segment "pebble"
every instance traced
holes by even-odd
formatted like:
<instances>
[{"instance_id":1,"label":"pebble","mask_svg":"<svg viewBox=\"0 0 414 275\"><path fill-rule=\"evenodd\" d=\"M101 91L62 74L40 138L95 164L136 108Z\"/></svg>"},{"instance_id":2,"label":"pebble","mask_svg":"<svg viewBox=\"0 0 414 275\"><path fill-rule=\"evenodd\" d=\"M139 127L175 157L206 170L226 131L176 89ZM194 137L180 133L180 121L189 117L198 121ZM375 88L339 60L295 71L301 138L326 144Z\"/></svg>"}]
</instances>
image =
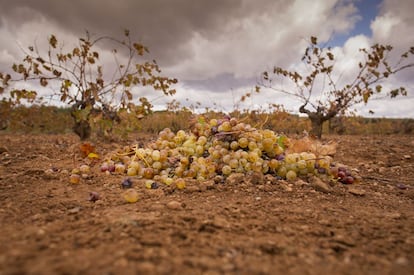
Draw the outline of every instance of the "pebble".
<instances>
[{"instance_id":1,"label":"pebble","mask_svg":"<svg viewBox=\"0 0 414 275\"><path fill-rule=\"evenodd\" d=\"M277 184L278 181L276 177L272 175L268 174L267 173L264 177L265 183L268 184Z\"/></svg>"},{"instance_id":2,"label":"pebble","mask_svg":"<svg viewBox=\"0 0 414 275\"><path fill-rule=\"evenodd\" d=\"M411 159L411 155L403 155L403 158L406 160L410 160Z\"/></svg>"},{"instance_id":3,"label":"pebble","mask_svg":"<svg viewBox=\"0 0 414 275\"><path fill-rule=\"evenodd\" d=\"M399 265L407 265L408 263L408 259L404 257L400 257L396 259L395 263Z\"/></svg>"},{"instance_id":4,"label":"pebble","mask_svg":"<svg viewBox=\"0 0 414 275\"><path fill-rule=\"evenodd\" d=\"M382 174L387 173L387 168L383 167L380 167L378 170L379 173Z\"/></svg>"},{"instance_id":5,"label":"pebble","mask_svg":"<svg viewBox=\"0 0 414 275\"><path fill-rule=\"evenodd\" d=\"M36 234L40 236L44 236L46 232L44 229L39 228L36 232Z\"/></svg>"},{"instance_id":6,"label":"pebble","mask_svg":"<svg viewBox=\"0 0 414 275\"><path fill-rule=\"evenodd\" d=\"M284 191L288 192L292 192L293 190L293 188L291 186L283 184L281 184L281 188L282 187Z\"/></svg>"},{"instance_id":7,"label":"pebble","mask_svg":"<svg viewBox=\"0 0 414 275\"><path fill-rule=\"evenodd\" d=\"M244 181L245 175L241 173L231 173L227 178L225 182L229 185L238 185Z\"/></svg>"},{"instance_id":8,"label":"pebble","mask_svg":"<svg viewBox=\"0 0 414 275\"><path fill-rule=\"evenodd\" d=\"M95 202L100 199L100 196L98 192L93 191L89 193L89 198L88 200L92 202Z\"/></svg>"},{"instance_id":9,"label":"pebble","mask_svg":"<svg viewBox=\"0 0 414 275\"><path fill-rule=\"evenodd\" d=\"M199 183L200 189L200 191L204 191L213 189L215 188L215 184L214 180L205 180L207 181L203 181Z\"/></svg>"},{"instance_id":10,"label":"pebble","mask_svg":"<svg viewBox=\"0 0 414 275\"><path fill-rule=\"evenodd\" d=\"M59 172L63 175L69 175L70 173L71 172L67 169L63 169Z\"/></svg>"},{"instance_id":11,"label":"pebble","mask_svg":"<svg viewBox=\"0 0 414 275\"><path fill-rule=\"evenodd\" d=\"M310 185L309 184L309 183L301 179L296 180L294 183L296 183L294 184L301 187L306 186Z\"/></svg>"},{"instance_id":12,"label":"pebble","mask_svg":"<svg viewBox=\"0 0 414 275\"><path fill-rule=\"evenodd\" d=\"M82 175L81 173L81 177L84 179L91 179L93 176L92 175L83 173Z\"/></svg>"},{"instance_id":13,"label":"pebble","mask_svg":"<svg viewBox=\"0 0 414 275\"><path fill-rule=\"evenodd\" d=\"M49 168L44 171L46 175L51 175L55 173L55 171L51 168Z\"/></svg>"},{"instance_id":14,"label":"pebble","mask_svg":"<svg viewBox=\"0 0 414 275\"><path fill-rule=\"evenodd\" d=\"M262 173L254 172L248 172L245 177L247 182L253 185L257 185L265 182L264 175Z\"/></svg>"},{"instance_id":15,"label":"pebble","mask_svg":"<svg viewBox=\"0 0 414 275\"><path fill-rule=\"evenodd\" d=\"M212 222L212 225L218 228L228 228L230 227L230 223L224 218L216 216L215 216Z\"/></svg>"},{"instance_id":16,"label":"pebble","mask_svg":"<svg viewBox=\"0 0 414 275\"><path fill-rule=\"evenodd\" d=\"M177 201L171 201L167 203L166 206L169 209L175 210L179 210L183 208L183 204Z\"/></svg>"},{"instance_id":17,"label":"pebble","mask_svg":"<svg viewBox=\"0 0 414 275\"><path fill-rule=\"evenodd\" d=\"M81 209L79 208L81 207L75 207L73 208L68 210L69 215L70 214L74 214L79 213Z\"/></svg>"},{"instance_id":18,"label":"pebble","mask_svg":"<svg viewBox=\"0 0 414 275\"><path fill-rule=\"evenodd\" d=\"M397 188L403 190L409 189L408 188L408 186L404 184L400 183L396 185Z\"/></svg>"},{"instance_id":19,"label":"pebble","mask_svg":"<svg viewBox=\"0 0 414 275\"><path fill-rule=\"evenodd\" d=\"M400 219L402 215L400 213L396 212L392 213L385 213L384 216L385 217L393 219Z\"/></svg>"},{"instance_id":20,"label":"pebble","mask_svg":"<svg viewBox=\"0 0 414 275\"><path fill-rule=\"evenodd\" d=\"M189 186L187 186L184 192L188 193L201 192L201 191L200 187L193 185Z\"/></svg>"},{"instance_id":21,"label":"pebble","mask_svg":"<svg viewBox=\"0 0 414 275\"><path fill-rule=\"evenodd\" d=\"M326 183L317 177L313 177L310 179L312 187L317 191L325 193L329 193L331 191L331 187Z\"/></svg>"},{"instance_id":22,"label":"pebble","mask_svg":"<svg viewBox=\"0 0 414 275\"><path fill-rule=\"evenodd\" d=\"M376 163L380 166L385 166L385 162L383 161L379 161Z\"/></svg>"},{"instance_id":23,"label":"pebble","mask_svg":"<svg viewBox=\"0 0 414 275\"><path fill-rule=\"evenodd\" d=\"M365 196L366 192L363 190L359 188L353 187L349 187L348 190L349 193L356 196Z\"/></svg>"}]
</instances>

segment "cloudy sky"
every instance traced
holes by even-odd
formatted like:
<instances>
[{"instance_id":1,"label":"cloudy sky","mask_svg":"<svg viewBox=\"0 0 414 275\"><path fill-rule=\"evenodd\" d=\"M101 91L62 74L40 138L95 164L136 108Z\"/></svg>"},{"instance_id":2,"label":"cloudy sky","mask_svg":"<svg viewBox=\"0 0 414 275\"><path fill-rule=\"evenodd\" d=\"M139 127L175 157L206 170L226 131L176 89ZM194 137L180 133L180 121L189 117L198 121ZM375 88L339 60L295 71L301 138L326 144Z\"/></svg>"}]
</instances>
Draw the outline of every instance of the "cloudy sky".
<instances>
[{"instance_id":1,"label":"cloudy sky","mask_svg":"<svg viewBox=\"0 0 414 275\"><path fill-rule=\"evenodd\" d=\"M163 108L165 103L175 99L183 105L194 105L199 102L201 108L213 108L219 111L230 111L235 108L267 108L269 103L283 104L288 110L297 111L300 103L293 98L266 89L243 103L239 102L240 96L254 89L261 72L276 66L292 69L301 68L301 58L310 36L317 36L320 42L334 47L341 78L352 77L353 69L358 62L358 49L377 43L392 44L398 53L414 45L414 14L414 2L410 0L261 0L69 0L0 0L0 71L6 70L11 64L22 60L22 52L19 45L24 47L45 41L50 34L54 34L68 45L85 34L85 29L93 34L120 37L125 28L130 30L133 38L149 47L151 58L156 59L164 74L178 78L177 93L174 97L160 97L160 93L136 90L137 96L146 96L158 108ZM368 111L373 110L378 117L414 117L414 69L410 69L390 80L383 86L392 87L406 86L409 96L393 100L375 100L364 106L358 106L359 114L368 116ZM291 89L287 82L282 88Z\"/></svg>"}]
</instances>

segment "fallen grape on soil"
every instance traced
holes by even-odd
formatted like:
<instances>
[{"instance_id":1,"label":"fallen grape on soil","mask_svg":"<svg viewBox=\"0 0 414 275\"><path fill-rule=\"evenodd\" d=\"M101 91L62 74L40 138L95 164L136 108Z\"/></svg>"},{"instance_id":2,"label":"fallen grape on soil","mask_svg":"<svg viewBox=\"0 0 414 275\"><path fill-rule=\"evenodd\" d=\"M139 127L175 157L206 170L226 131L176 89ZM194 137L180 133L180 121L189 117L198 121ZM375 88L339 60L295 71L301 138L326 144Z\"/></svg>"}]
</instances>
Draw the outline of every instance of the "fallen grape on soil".
<instances>
[{"instance_id":1,"label":"fallen grape on soil","mask_svg":"<svg viewBox=\"0 0 414 275\"><path fill-rule=\"evenodd\" d=\"M299 178L307 178L313 176L317 176L324 180L331 180L346 184L354 183L354 178L346 168L336 166L332 156L335 152L335 144L324 145L306 136L301 139L294 140L269 129L259 129L239 121L235 118L226 117L220 120L214 119L207 121L202 115L195 120L190 131L179 130L175 133L168 128L161 131L156 140L143 147L136 145L127 146L108 155L101 165L101 171L107 172L150 180L168 185L175 183L175 187L179 189L185 189L185 183L182 179L195 179L201 181L211 179L217 176L227 177L235 172L245 174L251 172L271 175L278 179L293 181ZM147 180L147 188L152 188Z\"/></svg>"}]
</instances>

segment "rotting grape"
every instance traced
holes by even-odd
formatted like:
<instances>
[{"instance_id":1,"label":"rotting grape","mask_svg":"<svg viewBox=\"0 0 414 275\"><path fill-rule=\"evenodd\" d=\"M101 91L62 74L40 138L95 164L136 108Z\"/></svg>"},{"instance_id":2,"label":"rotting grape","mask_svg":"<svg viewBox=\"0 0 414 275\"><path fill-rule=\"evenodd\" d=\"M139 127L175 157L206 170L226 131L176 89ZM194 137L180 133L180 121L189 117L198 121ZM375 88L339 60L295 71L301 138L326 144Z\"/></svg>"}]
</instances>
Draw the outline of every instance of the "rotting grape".
<instances>
[{"instance_id":1,"label":"rotting grape","mask_svg":"<svg viewBox=\"0 0 414 275\"><path fill-rule=\"evenodd\" d=\"M91 170L89 165L85 164L84 164L80 166L79 169L80 173L82 174L86 174L90 173Z\"/></svg>"},{"instance_id":2,"label":"rotting grape","mask_svg":"<svg viewBox=\"0 0 414 275\"><path fill-rule=\"evenodd\" d=\"M71 174L70 177L70 183L75 184L79 184L80 182L81 176L78 174Z\"/></svg>"},{"instance_id":3,"label":"rotting grape","mask_svg":"<svg viewBox=\"0 0 414 275\"><path fill-rule=\"evenodd\" d=\"M137 170L133 167L129 167L127 170L126 174L129 176L136 176L138 174Z\"/></svg>"},{"instance_id":4,"label":"rotting grape","mask_svg":"<svg viewBox=\"0 0 414 275\"><path fill-rule=\"evenodd\" d=\"M132 188L129 188L131 189L127 189L123 194L123 197L126 202L130 203L134 203L138 201L139 196L138 191Z\"/></svg>"},{"instance_id":5,"label":"rotting grape","mask_svg":"<svg viewBox=\"0 0 414 275\"><path fill-rule=\"evenodd\" d=\"M144 149L137 145L127 146L108 157L100 167L102 172L119 174L151 180L168 185L182 186L181 182L176 180L181 178L206 179L212 179L218 175L226 177L233 173L246 173L252 171L264 174L270 174L279 178L293 180L299 177L306 177L311 174L326 178L337 178L339 182L346 183L352 182L351 175L347 169L342 172L342 168L335 171L332 158L328 156L316 155L310 151L298 152L289 147L293 144L285 135L280 135L269 129L257 129L235 118L228 117L208 120L203 117L192 124L193 129L189 131L179 130L175 133L168 128L160 131L156 140L150 143Z\"/></svg>"},{"instance_id":6,"label":"rotting grape","mask_svg":"<svg viewBox=\"0 0 414 275\"><path fill-rule=\"evenodd\" d=\"M129 178L125 178L121 183L121 187L124 189L132 188L133 183L131 179Z\"/></svg>"},{"instance_id":7,"label":"rotting grape","mask_svg":"<svg viewBox=\"0 0 414 275\"><path fill-rule=\"evenodd\" d=\"M180 189L184 189L186 187L186 183L184 179L182 178L177 178L175 181L176 188Z\"/></svg>"},{"instance_id":8,"label":"rotting grape","mask_svg":"<svg viewBox=\"0 0 414 275\"><path fill-rule=\"evenodd\" d=\"M289 170L286 174L286 176L285 174L287 180L290 181L292 181L296 180L297 176L296 172L292 170Z\"/></svg>"}]
</instances>

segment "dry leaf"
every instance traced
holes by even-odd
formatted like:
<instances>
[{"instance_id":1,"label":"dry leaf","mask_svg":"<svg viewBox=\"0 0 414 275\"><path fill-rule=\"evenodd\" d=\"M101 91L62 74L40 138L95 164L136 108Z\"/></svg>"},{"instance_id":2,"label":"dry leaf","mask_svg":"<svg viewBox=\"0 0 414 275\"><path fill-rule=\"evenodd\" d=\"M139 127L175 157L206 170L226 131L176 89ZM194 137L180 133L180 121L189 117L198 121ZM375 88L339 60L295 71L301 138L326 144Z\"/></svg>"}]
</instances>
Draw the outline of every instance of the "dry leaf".
<instances>
[{"instance_id":1,"label":"dry leaf","mask_svg":"<svg viewBox=\"0 0 414 275\"><path fill-rule=\"evenodd\" d=\"M307 136L300 139L295 140L291 139L289 147L288 149L289 153L293 153L310 152L315 154L316 155L331 156L335 155L337 147L337 143L335 142L330 142L326 144L324 144L320 141Z\"/></svg>"},{"instance_id":2,"label":"dry leaf","mask_svg":"<svg viewBox=\"0 0 414 275\"><path fill-rule=\"evenodd\" d=\"M81 153L82 158L83 158L87 157L90 153L94 153L95 151L95 146L88 142L87 142L80 144L79 148Z\"/></svg>"}]
</instances>

